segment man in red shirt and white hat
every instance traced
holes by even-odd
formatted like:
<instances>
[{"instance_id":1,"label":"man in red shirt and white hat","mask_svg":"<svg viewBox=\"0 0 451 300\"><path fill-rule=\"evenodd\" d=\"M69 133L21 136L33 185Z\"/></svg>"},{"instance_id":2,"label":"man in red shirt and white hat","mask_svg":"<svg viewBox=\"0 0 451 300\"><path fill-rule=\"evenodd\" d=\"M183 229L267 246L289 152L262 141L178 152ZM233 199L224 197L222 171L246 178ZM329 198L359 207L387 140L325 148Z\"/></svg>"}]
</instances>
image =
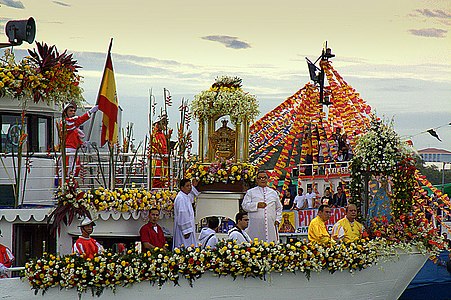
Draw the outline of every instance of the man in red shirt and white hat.
<instances>
[{"instance_id":1,"label":"man in red shirt and white hat","mask_svg":"<svg viewBox=\"0 0 451 300\"><path fill-rule=\"evenodd\" d=\"M85 217L81 222L79 226L81 231L82 235L78 238L73 247L73 252L82 255L87 258L94 258L94 254L100 254L104 250L102 246L94 239L89 236L93 233L93 228L96 224L89 217Z\"/></svg>"}]
</instances>

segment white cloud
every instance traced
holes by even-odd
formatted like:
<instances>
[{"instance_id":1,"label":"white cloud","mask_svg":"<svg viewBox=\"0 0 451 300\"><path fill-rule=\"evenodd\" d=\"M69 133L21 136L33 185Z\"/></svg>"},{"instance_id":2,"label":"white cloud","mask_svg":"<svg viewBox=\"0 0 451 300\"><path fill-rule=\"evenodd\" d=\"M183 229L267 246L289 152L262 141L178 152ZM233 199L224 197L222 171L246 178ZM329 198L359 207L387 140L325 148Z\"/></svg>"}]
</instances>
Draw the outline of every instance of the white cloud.
<instances>
[{"instance_id":1,"label":"white cloud","mask_svg":"<svg viewBox=\"0 0 451 300\"><path fill-rule=\"evenodd\" d=\"M446 37L447 30L445 30L437 28L424 28L422 29L410 29L409 32L414 35L419 36L427 37L442 38Z\"/></svg>"},{"instance_id":2,"label":"white cloud","mask_svg":"<svg viewBox=\"0 0 451 300\"><path fill-rule=\"evenodd\" d=\"M0 4L2 4L8 7L20 9L24 9L25 7L21 1L17 0L0 0Z\"/></svg>"},{"instance_id":3,"label":"white cloud","mask_svg":"<svg viewBox=\"0 0 451 300\"><path fill-rule=\"evenodd\" d=\"M444 10L437 9L433 10L427 9L417 9L416 11L422 15L423 16L430 18L449 19L451 19L451 13L448 12Z\"/></svg>"},{"instance_id":4,"label":"white cloud","mask_svg":"<svg viewBox=\"0 0 451 300\"><path fill-rule=\"evenodd\" d=\"M52 2L58 5L66 7L70 7L71 5L68 4L63 2L58 1L54 1Z\"/></svg>"},{"instance_id":5,"label":"white cloud","mask_svg":"<svg viewBox=\"0 0 451 300\"><path fill-rule=\"evenodd\" d=\"M211 36L206 36L202 37L202 39L212 41L218 42L224 45L228 48L237 49L242 49L251 48L251 46L248 42L240 41L237 37L222 35L209 35Z\"/></svg>"}]
</instances>

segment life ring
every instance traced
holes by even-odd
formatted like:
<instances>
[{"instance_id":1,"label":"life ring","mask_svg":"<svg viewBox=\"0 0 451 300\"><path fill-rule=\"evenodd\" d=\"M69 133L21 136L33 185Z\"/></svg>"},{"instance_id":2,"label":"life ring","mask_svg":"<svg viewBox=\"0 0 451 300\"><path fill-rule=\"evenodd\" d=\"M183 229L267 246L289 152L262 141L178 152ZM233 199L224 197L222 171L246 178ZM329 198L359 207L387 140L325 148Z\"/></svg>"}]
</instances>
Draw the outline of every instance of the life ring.
<instances>
[{"instance_id":1,"label":"life ring","mask_svg":"<svg viewBox=\"0 0 451 300\"><path fill-rule=\"evenodd\" d=\"M19 144L21 132L21 125L17 124L10 126L7 133L7 138L10 143L15 146L18 146Z\"/></svg>"}]
</instances>

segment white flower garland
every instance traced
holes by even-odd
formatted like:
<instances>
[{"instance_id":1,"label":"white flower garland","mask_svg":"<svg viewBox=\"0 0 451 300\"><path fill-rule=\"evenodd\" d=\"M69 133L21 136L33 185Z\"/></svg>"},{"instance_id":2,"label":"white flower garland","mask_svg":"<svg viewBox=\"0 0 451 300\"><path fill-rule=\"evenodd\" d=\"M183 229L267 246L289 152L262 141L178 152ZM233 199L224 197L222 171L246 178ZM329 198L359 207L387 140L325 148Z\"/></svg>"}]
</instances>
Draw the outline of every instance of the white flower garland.
<instances>
[{"instance_id":1,"label":"white flower garland","mask_svg":"<svg viewBox=\"0 0 451 300\"><path fill-rule=\"evenodd\" d=\"M241 87L241 78L224 76L217 79L211 88L196 95L192 103L192 111L195 117L200 121L205 121L209 118L213 118L226 115L229 115L232 123L236 124L243 121L246 117L249 120L253 120L258 114L258 103L255 96L243 91Z\"/></svg>"}]
</instances>

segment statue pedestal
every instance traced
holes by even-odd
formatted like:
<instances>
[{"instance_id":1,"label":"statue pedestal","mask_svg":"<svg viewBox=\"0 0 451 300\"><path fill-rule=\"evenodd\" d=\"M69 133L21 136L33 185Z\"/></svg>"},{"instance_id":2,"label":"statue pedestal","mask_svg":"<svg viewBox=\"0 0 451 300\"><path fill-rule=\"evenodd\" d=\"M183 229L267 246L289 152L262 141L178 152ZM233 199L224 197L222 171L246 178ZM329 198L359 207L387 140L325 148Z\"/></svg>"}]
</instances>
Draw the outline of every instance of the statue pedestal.
<instances>
[{"instance_id":1,"label":"statue pedestal","mask_svg":"<svg viewBox=\"0 0 451 300\"><path fill-rule=\"evenodd\" d=\"M232 220L236 219L235 218L235 214L239 212L240 202L244 198L244 193L225 192L217 191L207 191L203 192L198 196L196 208L196 223L199 223L201 219L210 216L221 216L226 217Z\"/></svg>"},{"instance_id":2,"label":"statue pedestal","mask_svg":"<svg viewBox=\"0 0 451 300\"><path fill-rule=\"evenodd\" d=\"M238 181L240 182L231 183L227 183L217 182L210 184L199 184L197 188L198 190L203 192L210 191L232 192L237 193L244 193L247 191L248 187L249 186L245 185L243 181Z\"/></svg>"}]
</instances>

